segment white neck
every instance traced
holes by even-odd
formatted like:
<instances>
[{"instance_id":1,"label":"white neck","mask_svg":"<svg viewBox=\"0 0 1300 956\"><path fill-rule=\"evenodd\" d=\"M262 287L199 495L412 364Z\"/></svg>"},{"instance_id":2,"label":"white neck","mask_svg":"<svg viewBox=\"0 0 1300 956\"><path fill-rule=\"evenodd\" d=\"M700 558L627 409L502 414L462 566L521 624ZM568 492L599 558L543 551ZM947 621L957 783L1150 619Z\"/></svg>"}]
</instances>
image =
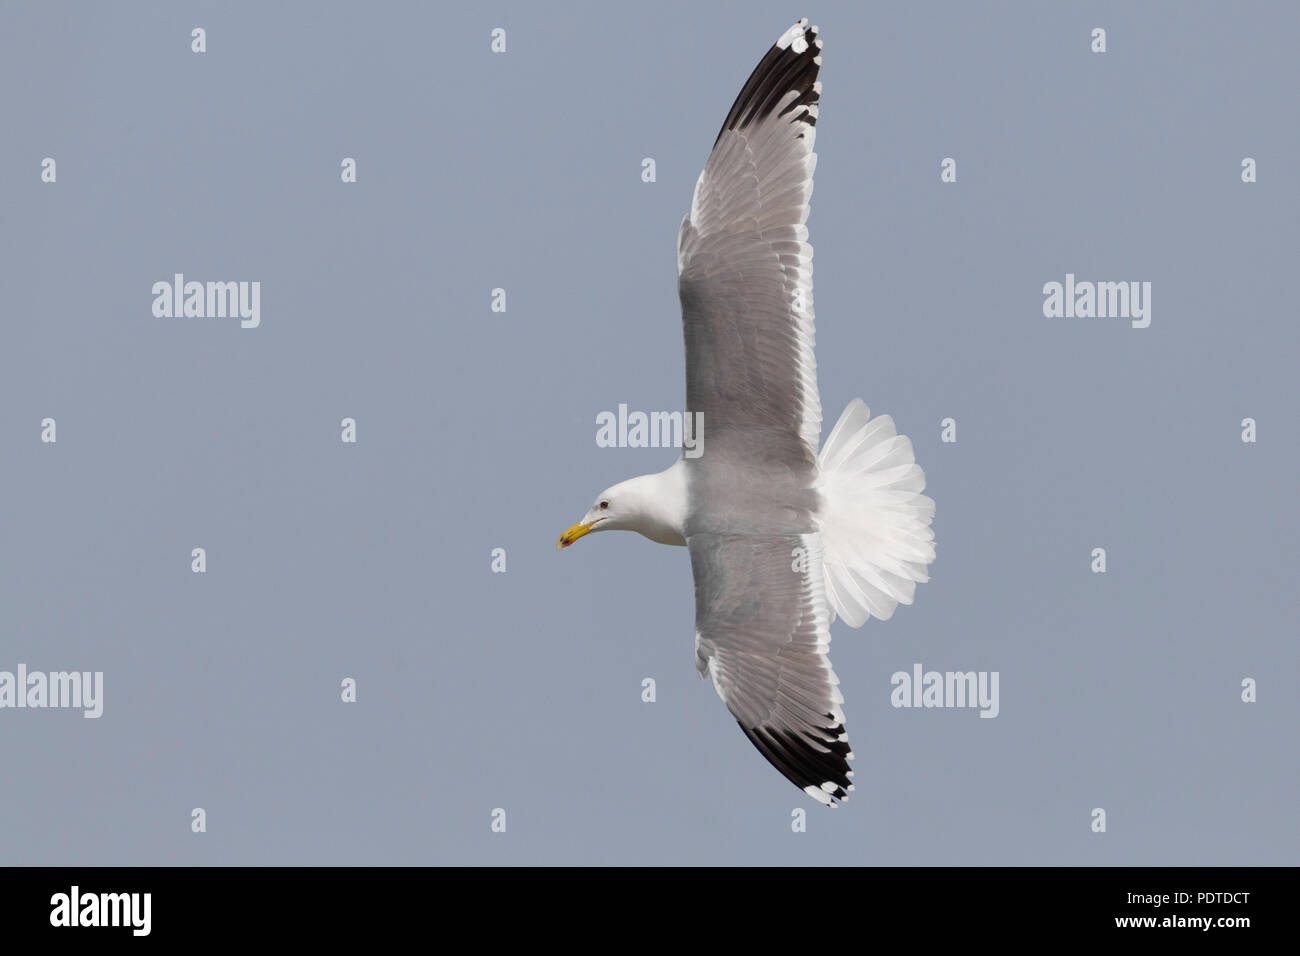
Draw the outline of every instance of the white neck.
<instances>
[{"instance_id":1,"label":"white neck","mask_svg":"<svg viewBox=\"0 0 1300 956\"><path fill-rule=\"evenodd\" d=\"M660 473L645 475L625 481L619 486L624 498L630 498L635 504L635 512L628 518L627 527L658 543L681 546L686 544L684 529L688 508L687 482L683 463L680 458L674 465Z\"/></svg>"}]
</instances>

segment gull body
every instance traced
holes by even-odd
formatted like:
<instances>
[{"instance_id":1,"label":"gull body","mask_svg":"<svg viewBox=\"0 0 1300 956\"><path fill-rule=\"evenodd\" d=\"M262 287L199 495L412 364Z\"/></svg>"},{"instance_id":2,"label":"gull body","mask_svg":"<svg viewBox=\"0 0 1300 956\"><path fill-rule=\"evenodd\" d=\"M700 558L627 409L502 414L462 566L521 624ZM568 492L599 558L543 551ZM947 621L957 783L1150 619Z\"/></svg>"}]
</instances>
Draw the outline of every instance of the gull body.
<instances>
[{"instance_id":1,"label":"gull body","mask_svg":"<svg viewBox=\"0 0 1300 956\"><path fill-rule=\"evenodd\" d=\"M696 458L684 456L664 471L624 481L601 492L583 518L559 538L560 549L594 532L631 529L658 543L688 547L696 591L696 663L758 751L795 785L823 804L835 807L853 789L842 697L829 662L830 624L836 614L853 627L891 616L898 604L910 604L934 557L933 502L921 493L926 481L907 438L897 434L890 416L873 417L863 401L850 402L818 452L822 419L816 380L811 247L806 226L817 154L813 152L820 97L821 39L803 19L784 32L750 76L723 124L678 234L678 279L686 352L688 412L701 416L708 450Z\"/></svg>"}]
</instances>

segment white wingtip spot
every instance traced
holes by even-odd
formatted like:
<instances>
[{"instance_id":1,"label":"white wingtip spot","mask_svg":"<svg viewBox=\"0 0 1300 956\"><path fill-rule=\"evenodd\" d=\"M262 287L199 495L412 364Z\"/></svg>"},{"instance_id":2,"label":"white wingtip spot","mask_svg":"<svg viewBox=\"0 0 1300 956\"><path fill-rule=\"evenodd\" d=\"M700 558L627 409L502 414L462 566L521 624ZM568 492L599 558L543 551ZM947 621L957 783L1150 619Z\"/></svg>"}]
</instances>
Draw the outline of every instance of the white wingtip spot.
<instances>
[{"instance_id":1,"label":"white wingtip spot","mask_svg":"<svg viewBox=\"0 0 1300 956\"><path fill-rule=\"evenodd\" d=\"M819 788L810 785L803 788L804 792L826 806L832 806L834 805L830 797Z\"/></svg>"},{"instance_id":2,"label":"white wingtip spot","mask_svg":"<svg viewBox=\"0 0 1300 956\"><path fill-rule=\"evenodd\" d=\"M808 24L807 18L802 18L781 35L776 44L779 49L785 49L797 42L803 43L802 48L795 46L795 53L802 53L807 46L803 36Z\"/></svg>"},{"instance_id":3,"label":"white wingtip spot","mask_svg":"<svg viewBox=\"0 0 1300 956\"><path fill-rule=\"evenodd\" d=\"M802 34L793 40L791 48L795 54L802 54L807 50L808 46L807 42Z\"/></svg>"}]
</instances>

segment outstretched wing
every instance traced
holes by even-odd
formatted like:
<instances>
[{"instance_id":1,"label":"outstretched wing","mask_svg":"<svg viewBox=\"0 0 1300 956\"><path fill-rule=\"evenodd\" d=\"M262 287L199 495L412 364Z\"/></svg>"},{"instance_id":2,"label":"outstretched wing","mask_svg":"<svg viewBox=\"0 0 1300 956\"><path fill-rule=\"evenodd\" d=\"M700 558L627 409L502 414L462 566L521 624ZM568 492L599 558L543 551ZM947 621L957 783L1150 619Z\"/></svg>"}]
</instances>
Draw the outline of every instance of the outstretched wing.
<instances>
[{"instance_id":1,"label":"outstretched wing","mask_svg":"<svg viewBox=\"0 0 1300 956\"><path fill-rule=\"evenodd\" d=\"M706 431L732 426L759 426L786 431L816 457L822 415L816 383L812 289L812 252L806 227L816 155L813 150L820 89L821 41L803 19L783 34L754 70L729 113L695 189L691 210L682 223L678 240L678 271L686 350L688 411L702 413Z\"/></svg>"},{"instance_id":2,"label":"outstretched wing","mask_svg":"<svg viewBox=\"0 0 1300 956\"><path fill-rule=\"evenodd\" d=\"M830 638L820 539L818 534L763 535L699 534L688 539L695 585L697 669L712 678L715 689L754 746L789 780L822 803L833 807L851 788L850 750L845 729L841 695L827 655Z\"/></svg>"}]
</instances>

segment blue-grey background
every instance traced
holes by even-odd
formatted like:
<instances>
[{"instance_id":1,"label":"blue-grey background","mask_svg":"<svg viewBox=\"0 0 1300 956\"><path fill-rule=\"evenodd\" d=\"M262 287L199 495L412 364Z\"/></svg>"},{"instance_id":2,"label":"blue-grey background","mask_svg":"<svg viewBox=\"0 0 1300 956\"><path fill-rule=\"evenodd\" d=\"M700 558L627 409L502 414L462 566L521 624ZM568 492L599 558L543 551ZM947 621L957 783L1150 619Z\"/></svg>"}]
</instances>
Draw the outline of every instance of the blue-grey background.
<instances>
[{"instance_id":1,"label":"blue-grey background","mask_svg":"<svg viewBox=\"0 0 1300 956\"><path fill-rule=\"evenodd\" d=\"M1296 393L1297 7L1289 3L600 4L5 4L0 15L0 266L5 305L0 346L0 668L104 670L105 713L0 710L0 864L544 863L1221 864L1298 862ZM554 540L609 483L669 465L672 451L596 447L597 412L681 408L684 389L673 252L677 228L722 116L765 48L801 14L821 25L825 60L813 214L819 371L827 425L857 395L911 436L937 506L938 559L914 606L856 632L835 624L833 651L856 753L857 793L833 814L799 794L753 750L693 664L693 607L688 555L629 534L603 535L558 554ZM1000 671L1001 716L891 708L889 674L912 667ZM262 324L153 318L151 285L177 271L192 279L262 281ZM1152 281L1153 322L1043 318L1043 283L1079 279ZM1109 53L1088 52L1092 27L1108 29ZM57 445L38 441L43 417L58 419ZM359 183L340 183L342 157L357 158ZM938 182L944 156L958 159L958 183ZM357 419L359 443L340 443L341 418ZM190 573L191 548L207 548L208 573ZM1240 182L1242 157L1258 160L1259 183ZM1259 680L1259 702L1240 702L1243 677ZM1245 416L1258 419L1258 444L1239 441ZM339 701L342 678L357 678L358 703ZM1108 833L1090 832L1091 808L1107 809ZM1108 549L1108 574L1088 570L1096 546ZM792 808L808 809L808 833L791 833ZM507 29L508 54L488 50L495 26ZM44 156L58 160L56 185L39 181ZM194 26L206 28L208 53L189 52ZM959 442L940 443L940 420L952 416ZM191 808L207 810L208 832L191 833ZM492 288L508 290L506 314L489 310ZM489 570L494 547L507 548L507 574ZM489 830L494 807L508 811L506 834ZM657 183L640 181L642 158L657 160ZM642 678L657 680L658 702L641 702Z\"/></svg>"}]
</instances>

